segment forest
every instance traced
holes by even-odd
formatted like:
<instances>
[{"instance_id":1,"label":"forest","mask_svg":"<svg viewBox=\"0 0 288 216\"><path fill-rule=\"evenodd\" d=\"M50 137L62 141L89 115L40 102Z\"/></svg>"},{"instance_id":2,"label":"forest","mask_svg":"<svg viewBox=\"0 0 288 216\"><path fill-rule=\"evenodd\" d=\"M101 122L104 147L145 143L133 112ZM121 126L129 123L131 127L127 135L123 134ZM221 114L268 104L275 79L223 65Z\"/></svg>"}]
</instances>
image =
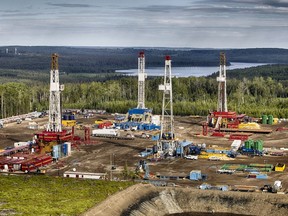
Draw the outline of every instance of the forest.
<instances>
[{"instance_id":1,"label":"forest","mask_svg":"<svg viewBox=\"0 0 288 216\"><path fill-rule=\"evenodd\" d=\"M232 62L265 63L282 64L287 63L288 49L229 49L212 49L156 48L131 48L87 47L40 47L34 46L30 47L24 46L13 46L9 47L0 47L0 69L38 71L49 71L50 67L51 53L59 53L59 59L60 71L64 73L88 73L92 74L107 73L112 73L116 70L137 68L137 59L139 51L145 51L146 67L157 67L162 66L166 55L170 55L175 67L179 66L183 67L188 66L219 66L219 56L220 52L225 52L228 66Z\"/></svg>"},{"instance_id":2,"label":"forest","mask_svg":"<svg viewBox=\"0 0 288 216\"><path fill-rule=\"evenodd\" d=\"M135 108L137 105L137 77L125 77L115 80L110 80L103 82L71 83L65 84L65 88L62 94L62 104L63 108L95 109L104 109L108 112L126 113L129 108ZM259 117L263 114L271 114L280 118L288 118L288 87L284 87L280 82L274 80L270 77L255 77L251 79L244 78L240 80L234 78L227 81L228 109L240 113L244 113L251 116ZM173 83L174 115L206 115L211 111L215 110L217 105L217 92L218 86L216 79L203 77L190 77L186 78L173 78ZM13 82L10 82L0 85L1 107L1 118L37 110L40 111L48 109L49 97L49 84L37 83L29 84ZM158 85L164 81L160 77L146 79L146 107L153 109L153 114L161 114L162 94L158 89Z\"/></svg>"},{"instance_id":3,"label":"forest","mask_svg":"<svg viewBox=\"0 0 288 216\"><path fill-rule=\"evenodd\" d=\"M137 53L140 49L132 48L87 48L49 47L45 49L41 47L26 47L22 50L18 46L17 55L1 51L0 56L0 104L1 110L0 117L3 118L36 110L40 111L48 109L49 97L49 72L51 51L63 51L59 58L60 76L60 82L66 86L62 94L62 105L64 109L70 108L89 109L104 109L108 112L126 113L129 108L137 107L137 78L116 73L114 68L137 68ZM288 51L280 49L247 49L243 50L226 50L231 61L237 61L242 58L244 62L249 62L245 56L249 56L251 62L264 62L266 53L271 52L276 55L270 55L270 59L277 59L278 63L250 68L227 71L228 110L256 117L261 117L262 114L271 114L280 118L288 118L288 65L281 64L288 55ZM216 80L217 73L207 77L201 77L173 78L174 115L205 115L216 109L218 84ZM182 66L194 64L190 60L199 58L198 64L203 64L207 61L214 62L210 59L215 58L215 64L219 65L219 50L192 50L185 50L151 49L151 52L158 56L163 67L163 57L168 50L173 56L172 61L172 71L177 69L177 64ZM162 94L157 87L164 82L162 77L149 77L146 81L146 107L153 109L153 113L160 114L162 102ZM173 58L180 55L182 60L181 64ZM102 61L103 67L100 72L98 66ZM150 56L149 51L145 50L145 55ZM201 60L200 55L208 57ZM153 64L157 65L156 57ZM107 69L112 71L107 73ZM89 58L85 59L86 54ZM238 59L234 59L238 55ZM35 63L35 59L39 58Z\"/></svg>"}]
</instances>

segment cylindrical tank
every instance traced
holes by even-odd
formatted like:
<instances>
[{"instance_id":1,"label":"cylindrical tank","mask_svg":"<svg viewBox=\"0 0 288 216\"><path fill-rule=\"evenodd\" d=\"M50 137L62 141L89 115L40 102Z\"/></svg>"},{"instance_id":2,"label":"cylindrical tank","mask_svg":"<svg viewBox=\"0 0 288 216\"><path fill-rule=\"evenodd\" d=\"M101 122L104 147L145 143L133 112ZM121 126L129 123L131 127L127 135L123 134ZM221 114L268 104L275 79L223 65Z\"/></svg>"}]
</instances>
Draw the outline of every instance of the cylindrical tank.
<instances>
[{"instance_id":1,"label":"cylindrical tank","mask_svg":"<svg viewBox=\"0 0 288 216\"><path fill-rule=\"evenodd\" d=\"M251 140L246 140L244 144L245 149L251 149Z\"/></svg>"},{"instance_id":2,"label":"cylindrical tank","mask_svg":"<svg viewBox=\"0 0 288 216\"><path fill-rule=\"evenodd\" d=\"M67 115L63 115L62 119L65 120L69 120L69 116Z\"/></svg>"},{"instance_id":3,"label":"cylindrical tank","mask_svg":"<svg viewBox=\"0 0 288 216\"><path fill-rule=\"evenodd\" d=\"M258 150L259 151L263 151L263 141L261 140L256 140L254 143L254 149Z\"/></svg>"},{"instance_id":4,"label":"cylindrical tank","mask_svg":"<svg viewBox=\"0 0 288 216\"><path fill-rule=\"evenodd\" d=\"M258 150L259 144L259 140L255 140L254 142L254 146L253 144L255 150Z\"/></svg>"},{"instance_id":5,"label":"cylindrical tank","mask_svg":"<svg viewBox=\"0 0 288 216\"><path fill-rule=\"evenodd\" d=\"M268 115L262 115L262 124L267 124L268 117L266 116Z\"/></svg>"},{"instance_id":6,"label":"cylindrical tank","mask_svg":"<svg viewBox=\"0 0 288 216\"><path fill-rule=\"evenodd\" d=\"M158 151L158 146L157 145L153 145L153 154L156 154Z\"/></svg>"},{"instance_id":7,"label":"cylindrical tank","mask_svg":"<svg viewBox=\"0 0 288 216\"><path fill-rule=\"evenodd\" d=\"M68 119L69 117L69 120L75 120L75 116L73 115L69 115Z\"/></svg>"},{"instance_id":8,"label":"cylindrical tank","mask_svg":"<svg viewBox=\"0 0 288 216\"><path fill-rule=\"evenodd\" d=\"M273 115L268 115L268 124L271 125L273 124Z\"/></svg>"},{"instance_id":9,"label":"cylindrical tank","mask_svg":"<svg viewBox=\"0 0 288 216\"><path fill-rule=\"evenodd\" d=\"M261 140L259 140L258 149L259 151L263 151L263 141Z\"/></svg>"}]
</instances>

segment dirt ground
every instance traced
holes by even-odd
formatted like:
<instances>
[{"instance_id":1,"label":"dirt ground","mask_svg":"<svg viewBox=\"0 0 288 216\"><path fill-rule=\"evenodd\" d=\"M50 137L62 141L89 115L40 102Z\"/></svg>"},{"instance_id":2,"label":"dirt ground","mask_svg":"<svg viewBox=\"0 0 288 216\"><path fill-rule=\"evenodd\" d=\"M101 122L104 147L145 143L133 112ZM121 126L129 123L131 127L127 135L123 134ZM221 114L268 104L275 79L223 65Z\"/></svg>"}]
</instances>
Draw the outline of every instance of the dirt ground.
<instances>
[{"instance_id":1,"label":"dirt ground","mask_svg":"<svg viewBox=\"0 0 288 216\"><path fill-rule=\"evenodd\" d=\"M48 175L63 175L64 171L75 169L80 172L88 172L107 173L108 178L115 180L120 178L126 164L129 170L134 171L138 163L142 159L138 154L147 147L152 147L157 142L147 139L136 138L133 140L120 140L90 137L94 144L88 145L80 145L79 149L73 149L72 155L68 157L60 159L58 165L51 165L48 171ZM226 161L210 161L206 159L191 160L187 160L180 158L167 159L156 162L149 162L150 175L152 180L158 180L155 176L159 175L182 176L188 176L191 170L201 170L202 174L207 174L207 179L205 182L214 185L248 185L261 187L265 184L272 184L276 180L281 180L283 185L284 191L288 193L288 180L287 176L288 168L283 172L274 172L268 173L268 179L264 180L246 178L247 174L242 173L229 175L216 173L223 164L230 163L236 164L267 163L275 164L279 162L288 164L288 156L265 156L261 157L256 156L254 157L242 156ZM206 143L207 147L214 145L221 147L230 147L232 142L229 138L229 134L223 137L202 136L202 123L206 118L190 116L183 117L175 116L175 125L176 135L179 140L188 140L198 144ZM13 142L32 140L33 134L42 131L28 129L28 122L24 120L21 124L11 123L0 129L0 149L9 146L13 146ZM260 139L264 141L264 148L278 148L283 147L288 148L288 131L277 132L276 129L280 127L288 127L288 122L277 124L277 125L262 127L264 129L271 129L274 131L269 134L254 134L249 138L255 140ZM77 116L77 122L86 126L92 126L96 119L113 119L112 115L100 115L89 118L84 118L81 116ZM174 184L188 188L194 188L204 182L201 181L192 181L185 178L184 179L172 181ZM43 127L48 121L47 117L33 120ZM75 129L75 134L83 138L84 136L84 130ZM121 131L121 135L125 135L129 132ZM112 164L117 168L115 170L111 170ZM134 134L141 134L142 132L135 131Z\"/></svg>"},{"instance_id":2,"label":"dirt ground","mask_svg":"<svg viewBox=\"0 0 288 216\"><path fill-rule=\"evenodd\" d=\"M156 215L161 216L176 215L180 216L197 215L201 216L205 215L228 216L238 215L239 216L245 215L262 216L286 216L288 212L288 197L284 195L270 194L233 192L225 191L227 192L213 190L207 191L190 188L174 187L158 187L148 184L137 184L117 193L98 205L94 206L86 212L81 215L84 216L91 216L95 215L100 216L112 215L127 216L154 216Z\"/></svg>"},{"instance_id":3,"label":"dirt ground","mask_svg":"<svg viewBox=\"0 0 288 216\"><path fill-rule=\"evenodd\" d=\"M139 161L144 158L139 157L139 153L147 147L151 147L156 144L153 140L137 138L133 140L120 140L90 137L96 143L92 145L80 145L80 150L74 149L72 156L60 159L61 165L60 170L56 169L51 169L48 173L52 175L61 174L65 171L74 168L80 172L106 172L110 178L114 179L120 176L126 163L130 170L134 171ZM275 165L277 162L288 163L288 156L272 156L266 155L262 157L252 157L242 156L226 161L209 161L206 159L190 160L186 160L182 158L175 158L163 160L156 162L149 162L150 176L165 175L171 175L188 176L191 170L200 170L208 176L206 182L212 184L226 184L230 185L241 184L260 186L267 183L272 183L276 180L281 180L284 187L288 189L287 169L283 172L276 172L268 173L268 180L248 179L243 174L233 175L219 174L215 172L224 164L229 163L237 164L264 163L270 163ZM228 134L224 137L201 136L203 118L199 117L181 117L175 116L175 126L176 134L179 140L189 140L196 144L206 143L207 147L214 145L225 147L230 147L232 142L229 138ZM32 140L33 134L42 131L28 129L28 122L23 120L22 124L11 123L6 125L3 129L0 129L0 149L9 146L13 146L14 142ZM277 148L284 147L288 148L288 131L277 132L275 128L285 127L288 123L281 123L281 124L265 127L274 130L269 134L255 134L249 137L254 140L260 139L264 141L264 148ZM92 126L96 119L113 119L113 115L102 115L89 118L77 117L77 122L83 125ZM194 186L201 184L201 182L194 182L186 179L175 181L177 185ZM33 120L41 127L48 121L47 118L39 118ZM84 130L75 129L75 134L83 138L84 136ZM116 166L115 170L111 171L111 164ZM121 135L125 135L130 132L121 131ZM137 131L133 133L139 134L143 133Z\"/></svg>"}]
</instances>

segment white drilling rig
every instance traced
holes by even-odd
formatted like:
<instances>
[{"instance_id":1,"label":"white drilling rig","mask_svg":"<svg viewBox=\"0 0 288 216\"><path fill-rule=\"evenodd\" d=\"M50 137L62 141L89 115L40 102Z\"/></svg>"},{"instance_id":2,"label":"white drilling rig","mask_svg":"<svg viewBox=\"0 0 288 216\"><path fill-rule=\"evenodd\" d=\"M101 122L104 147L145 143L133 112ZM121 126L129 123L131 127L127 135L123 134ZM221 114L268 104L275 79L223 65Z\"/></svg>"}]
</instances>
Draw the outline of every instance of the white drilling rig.
<instances>
[{"instance_id":1,"label":"white drilling rig","mask_svg":"<svg viewBox=\"0 0 288 216\"><path fill-rule=\"evenodd\" d=\"M62 132L62 127L61 122L62 118L61 109L61 93L64 89L64 85L60 85L59 82L58 58L58 54L54 53L51 58L50 82L50 88L49 109L49 121L47 127L47 131L52 132Z\"/></svg>"},{"instance_id":2,"label":"white drilling rig","mask_svg":"<svg viewBox=\"0 0 288 216\"><path fill-rule=\"evenodd\" d=\"M227 106L227 100L226 83L226 60L225 53L221 52L220 55L220 62L219 77L217 77L217 81L219 82L218 87L218 100L217 111L222 112L226 112L228 111Z\"/></svg>"},{"instance_id":3,"label":"white drilling rig","mask_svg":"<svg viewBox=\"0 0 288 216\"><path fill-rule=\"evenodd\" d=\"M145 109L145 79L147 78L147 74L145 72L145 57L144 52L140 52L138 58L138 103L137 108L140 109Z\"/></svg>"},{"instance_id":4,"label":"white drilling rig","mask_svg":"<svg viewBox=\"0 0 288 216\"><path fill-rule=\"evenodd\" d=\"M171 62L171 60L170 56L166 56L165 63L164 79L164 83L161 85L159 85L159 90L163 91L162 111L161 122L161 129L160 138L158 142L157 141L158 152L161 153L172 155L176 148L176 141L174 140L175 136L174 131L173 105L172 84Z\"/></svg>"}]
</instances>

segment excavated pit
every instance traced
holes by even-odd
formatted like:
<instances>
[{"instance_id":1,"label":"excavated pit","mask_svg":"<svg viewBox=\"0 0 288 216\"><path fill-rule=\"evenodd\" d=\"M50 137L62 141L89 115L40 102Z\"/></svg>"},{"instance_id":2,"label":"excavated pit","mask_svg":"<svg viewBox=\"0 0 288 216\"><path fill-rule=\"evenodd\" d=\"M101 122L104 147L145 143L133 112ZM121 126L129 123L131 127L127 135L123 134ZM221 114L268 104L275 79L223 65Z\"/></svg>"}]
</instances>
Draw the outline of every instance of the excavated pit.
<instances>
[{"instance_id":1,"label":"excavated pit","mask_svg":"<svg viewBox=\"0 0 288 216\"><path fill-rule=\"evenodd\" d=\"M224 216L229 215L259 215L263 216L267 215L272 216L284 216L288 215L288 199L287 195L260 193L238 192L209 191L190 188L167 188L161 188L148 185L139 185L128 188L127 190L120 192L104 201L104 202L94 207L82 215L97 215L142 216L167 216L210 215Z\"/></svg>"}]
</instances>

